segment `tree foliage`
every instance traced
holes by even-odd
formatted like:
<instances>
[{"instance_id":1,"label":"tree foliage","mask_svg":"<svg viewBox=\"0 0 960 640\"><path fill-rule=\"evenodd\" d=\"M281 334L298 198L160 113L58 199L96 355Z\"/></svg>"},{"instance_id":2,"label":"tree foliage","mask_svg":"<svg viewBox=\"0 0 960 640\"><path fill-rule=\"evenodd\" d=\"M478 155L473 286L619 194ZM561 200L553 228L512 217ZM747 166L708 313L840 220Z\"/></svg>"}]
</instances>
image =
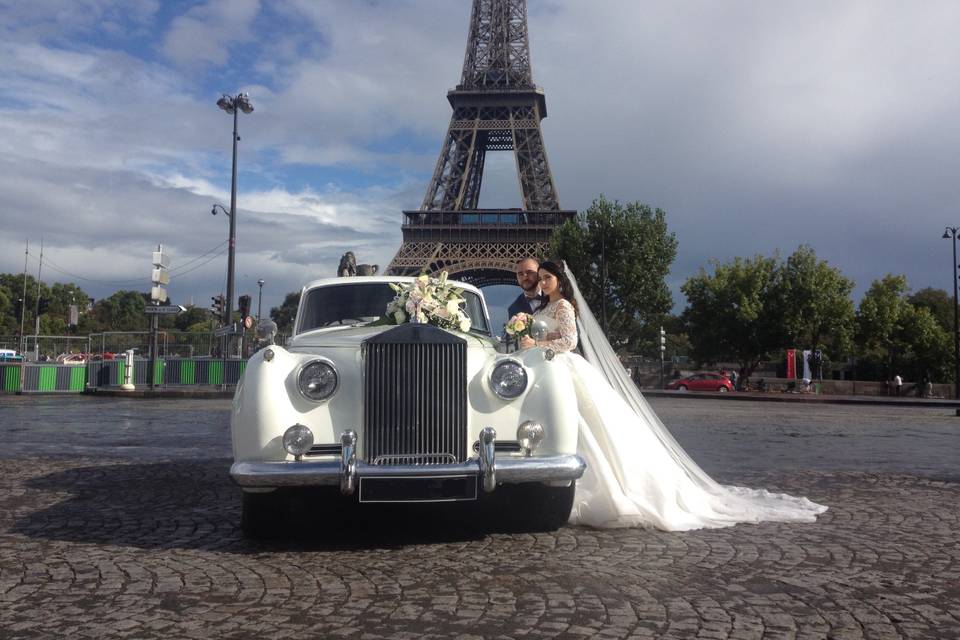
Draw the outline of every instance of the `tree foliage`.
<instances>
[{"instance_id":1,"label":"tree foliage","mask_svg":"<svg viewBox=\"0 0 960 640\"><path fill-rule=\"evenodd\" d=\"M778 304L778 261L776 257L755 256L752 260L738 257L727 263L713 262L713 275L701 268L699 273L685 282L681 288L687 298L688 304L683 316L692 348L692 356L700 363L713 363L722 358L732 358L739 363L741 375L749 377L762 359L773 349L783 344L786 334L782 318L782 304Z\"/></svg>"},{"instance_id":2,"label":"tree foliage","mask_svg":"<svg viewBox=\"0 0 960 640\"><path fill-rule=\"evenodd\" d=\"M677 253L677 242L674 234L668 231L665 212L638 202L622 203L601 197L574 220L568 221L553 233L550 251L565 260L577 279L579 287L591 310L603 324L605 312L608 338L613 345L633 351L652 341L664 316L672 308L672 297L665 280Z\"/></svg>"},{"instance_id":3,"label":"tree foliage","mask_svg":"<svg viewBox=\"0 0 960 640\"><path fill-rule=\"evenodd\" d=\"M783 262L776 253L773 257L756 256L751 259L736 258L726 263L715 263L712 275L702 269L698 275L687 280L682 287L689 304L683 315L692 345L692 355L700 362L713 362L728 358L738 361L743 376L749 376L760 362L790 347L820 349L837 358L845 355L851 349L855 326L854 308L850 297L854 283L825 261L819 260L811 247L801 246Z\"/></svg>"},{"instance_id":4,"label":"tree foliage","mask_svg":"<svg viewBox=\"0 0 960 640\"><path fill-rule=\"evenodd\" d=\"M950 332L946 331L928 306L912 304L906 277L902 275L888 275L881 279L874 281L862 299L857 312L857 341L860 359L859 369L863 375L890 380L896 373L907 379L953 381L952 338ZM919 301L924 302L928 298L924 296Z\"/></svg>"},{"instance_id":5,"label":"tree foliage","mask_svg":"<svg viewBox=\"0 0 960 640\"><path fill-rule=\"evenodd\" d=\"M300 301L301 291L287 293L280 307L275 307L270 310L270 317L277 325L279 333L288 335L292 332L297 310Z\"/></svg>"},{"instance_id":6,"label":"tree foliage","mask_svg":"<svg viewBox=\"0 0 960 640\"><path fill-rule=\"evenodd\" d=\"M952 333L954 320L954 308L951 294L942 289L928 287L919 290L908 297L908 302L914 306L928 309L944 331Z\"/></svg>"}]
</instances>

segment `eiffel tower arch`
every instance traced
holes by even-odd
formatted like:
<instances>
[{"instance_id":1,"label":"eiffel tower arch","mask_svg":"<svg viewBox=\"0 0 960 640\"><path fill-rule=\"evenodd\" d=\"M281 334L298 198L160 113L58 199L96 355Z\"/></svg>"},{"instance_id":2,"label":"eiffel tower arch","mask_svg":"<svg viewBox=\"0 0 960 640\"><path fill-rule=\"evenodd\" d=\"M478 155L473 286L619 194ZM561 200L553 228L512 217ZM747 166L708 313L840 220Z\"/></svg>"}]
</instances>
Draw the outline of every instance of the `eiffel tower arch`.
<instances>
[{"instance_id":1,"label":"eiffel tower arch","mask_svg":"<svg viewBox=\"0 0 960 640\"><path fill-rule=\"evenodd\" d=\"M407 275L446 270L454 277L480 286L515 283L515 262L523 257L546 255L552 230L575 215L577 211L561 209L543 141L540 123L547 114L544 91L533 83L528 37L526 0L474 0L461 82L446 95L453 111L435 169L420 209L403 211L402 245L386 270L388 274ZM523 204L521 209L478 209L486 151L513 151Z\"/></svg>"}]
</instances>

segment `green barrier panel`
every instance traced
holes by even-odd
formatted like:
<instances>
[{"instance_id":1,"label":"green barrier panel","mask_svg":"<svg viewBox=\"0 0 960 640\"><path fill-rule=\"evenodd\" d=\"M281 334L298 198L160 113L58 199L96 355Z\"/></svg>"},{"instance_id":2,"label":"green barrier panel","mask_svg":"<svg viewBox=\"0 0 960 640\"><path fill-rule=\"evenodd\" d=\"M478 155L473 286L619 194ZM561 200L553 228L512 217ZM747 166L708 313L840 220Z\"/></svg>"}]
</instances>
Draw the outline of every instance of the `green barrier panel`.
<instances>
[{"instance_id":1,"label":"green barrier panel","mask_svg":"<svg viewBox=\"0 0 960 640\"><path fill-rule=\"evenodd\" d=\"M83 391L85 387L86 377L86 367L73 367L70 371L69 391Z\"/></svg>"},{"instance_id":2,"label":"green barrier panel","mask_svg":"<svg viewBox=\"0 0 960 640\"><path fill-rule=\"evenodd\" d=\"M163 384L164 378L165 360L158 360L155 362L154 379L156 384Z\"/></svg>"},{"instance_id":3,"label":"green barrier panel","mask_svg":"<svg viewBox=\"0 0 960 640\"><path fill-rule=\"evenodd\" d=\"M57 366L41 366L39 372L38 391L55 391L56 389Z\"/></svg>"},{"instance_id":4,"label":"green barrier panel","mask_svg":"<svg viewBox=\"0 0 960 640\"><path fill-rule=\"evenodd\" d=\"M117 361L116 372L116 378L114 382L115 385L119 385L123 384L124 380L126 364L126 360Z\"/></svg>"},{"instance_id":5,"label":"green barrier panel","mask_svg":"<svg viewBox=\"0 0 960 640\"><path fill-rule=\"evenodd\" d=\"M196 362L189 360L181 361L180 376L180 384L189 385L195 384L196 376Z\"/></svg>"},{"instance_id":6,"label":"green barrier panel","mask_svg":"<svg viewBox=\"0 0 960 640\"><path fill-rule=\"evenodd\" d=\"M211 361L209 364L208 384L223 384L223 361Z\"/></svg>"},{"instance_id":7,"label":"green barrier panel","mask_svg":"<svg viewBox=\"0 0 960 640\"><path fill-rule=\"evenodd\" d=\"M3 368L3 390L15 392L20 390L20 366L7 366Z\"/></svg>"}]
</instances>

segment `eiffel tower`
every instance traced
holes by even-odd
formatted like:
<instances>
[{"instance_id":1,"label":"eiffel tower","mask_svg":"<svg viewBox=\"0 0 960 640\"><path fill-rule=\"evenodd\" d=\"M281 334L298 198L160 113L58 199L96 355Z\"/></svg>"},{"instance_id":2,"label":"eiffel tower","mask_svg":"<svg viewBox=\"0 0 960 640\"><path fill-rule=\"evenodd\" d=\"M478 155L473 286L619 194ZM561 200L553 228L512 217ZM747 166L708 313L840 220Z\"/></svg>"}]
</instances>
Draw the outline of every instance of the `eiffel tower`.
<instances>
[{"instance_id":1,"label":"eiffel tower","mask_svg":"<svg viewBox=\"0 0 960 640\"><path fill-rule=\"evenodd\" d=\"M446 270L456 278L481 286L515 282L515 264L521 257L546 255L552 230L577 214L575 210L561 210L543 141L539 122L547 115L544 92L533 83L529 49L526 0L474 0L461 82L446 95L453 111L436 167L420 209L403 211L402 244L386 271L399 276ZM486 151L514 151L523 205L523 209L478 209Z\"/></svg>"}]
</instances>

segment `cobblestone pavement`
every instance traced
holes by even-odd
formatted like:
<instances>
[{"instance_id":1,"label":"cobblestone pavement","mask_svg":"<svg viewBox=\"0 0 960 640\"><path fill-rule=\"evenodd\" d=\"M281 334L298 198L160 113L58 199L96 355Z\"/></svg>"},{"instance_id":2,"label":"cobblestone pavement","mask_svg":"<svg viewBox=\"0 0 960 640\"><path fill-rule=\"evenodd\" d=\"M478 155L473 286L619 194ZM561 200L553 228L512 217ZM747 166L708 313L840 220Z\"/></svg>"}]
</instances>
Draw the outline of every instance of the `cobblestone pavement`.
<instances>
[{"instance_id":1,"label":"cobblestone pavement","mask_svg":"<svg viewBox=\"0 0 960 640\"><path fill-rule=\"evenodd\" d=\"M5 450L0 473L0 638L99 637L162 638L587 638L960 638L960 477L953 468L960 431L938 415L910 412L789 414L768 415L769 406L747 408L704 407L705 401L666 401L656 406L683 444L721 480L804 495L831 507L815 524L763 524L683 533L567 527L549 535L485 532L459 513L423 508L354 515L344 524L335 513L313 511L289 538L269 543L245 542L238 531L239 495L227 478L226 403L65 401L0 398L0 432ZM896 440L880 461L864 455L859 446L898 426L914 435L886 434ZM800 442L793 457L778 451L756 458L757 439L784 448ZM848 460L835 450L850 441ZM808 430L790 437L796 429L794 419Z\"/></svg>"}]
</instances>

